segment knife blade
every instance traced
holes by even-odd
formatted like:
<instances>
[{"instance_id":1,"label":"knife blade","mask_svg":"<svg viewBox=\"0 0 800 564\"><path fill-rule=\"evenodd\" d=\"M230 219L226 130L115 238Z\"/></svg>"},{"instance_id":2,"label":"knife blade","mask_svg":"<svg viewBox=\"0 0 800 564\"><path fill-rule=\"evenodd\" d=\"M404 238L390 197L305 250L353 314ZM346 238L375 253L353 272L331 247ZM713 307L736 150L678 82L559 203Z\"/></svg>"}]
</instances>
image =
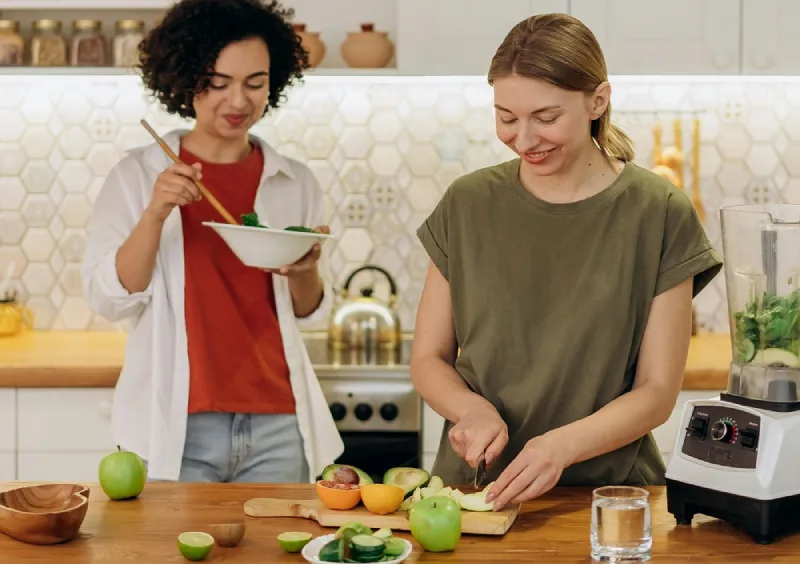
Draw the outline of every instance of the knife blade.
<instances>
[{"instance_id":1,"label":"knife blade","mask_svg":"<svg viewBox=\"0 0 800 564\"><path fill-rule=\"evenodd\" d=\"M486 466L484 454L480 454L473 479L473 487L477 489L482 484L485 479L486 475Z\"/></svg>"}]
</instances>

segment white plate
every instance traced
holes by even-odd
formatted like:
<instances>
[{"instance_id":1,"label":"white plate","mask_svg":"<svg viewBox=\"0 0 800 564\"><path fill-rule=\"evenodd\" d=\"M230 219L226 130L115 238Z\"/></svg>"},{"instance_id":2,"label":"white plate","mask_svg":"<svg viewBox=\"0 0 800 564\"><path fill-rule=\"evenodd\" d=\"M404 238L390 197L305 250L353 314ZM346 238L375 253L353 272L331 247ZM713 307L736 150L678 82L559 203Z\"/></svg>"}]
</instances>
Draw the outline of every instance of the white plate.
<instances>
[{"instance_id":1,"label":"white plate","mask_svg":"<svg viewBox=\"0 0 800 564\"><path fill-rule=\"evenodd\" d=\"M328 564L318 558L319 552L323 546L334 538L334 534L330 534L315 538L304 547L302 551L302 556L309 562L313 564ZM400 539L404 542L405 548L402 554L394 559L390 560L382 561L381 564L394 564L399 563L408 558L412 551L412 545L407 539Z\"/></svg>"},{"instance_id":2,"label":"white plate","mask_svg":"<svg viewBox=\"0 0 800 564\"><path fill-rule=\"evenodd\" d=\"M256 268L268 268L275 269L292 264L304 256L315 243L321 243L335 236L328 234L290 231L213 222L203 222L203 225L213 228L222 238L234 253L245 265Z\"/></svg>"}]
</instances>

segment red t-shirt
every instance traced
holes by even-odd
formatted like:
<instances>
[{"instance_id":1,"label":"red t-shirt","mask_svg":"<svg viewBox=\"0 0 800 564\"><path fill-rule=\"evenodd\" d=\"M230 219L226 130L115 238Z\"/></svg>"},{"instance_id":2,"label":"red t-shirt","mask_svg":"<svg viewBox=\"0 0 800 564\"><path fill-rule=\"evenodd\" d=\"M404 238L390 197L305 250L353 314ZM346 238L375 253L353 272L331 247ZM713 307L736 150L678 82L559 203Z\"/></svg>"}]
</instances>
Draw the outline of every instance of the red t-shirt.
<instances>
[{"instance_id":1,"label":"red t-shirt","mask_svg":"<svg viewBox=\"0 0 800 564\"><path fill-rule=\"evenodd\" d=\"M183 228L185 261L185 311L190 372L189 413L205 412L250 413L295 413L295 407L276 309L271 275L243 264L214 230L202 225L203 221L225 221L208 201L204 199L180 208ZM220 164L204 162L181 147L179 159L188 164L202 162L203 183L216 198L235 218L252 211L264 164L264 155L257 145L246 158L236 163Z\"/></svg>"}]
</instances>

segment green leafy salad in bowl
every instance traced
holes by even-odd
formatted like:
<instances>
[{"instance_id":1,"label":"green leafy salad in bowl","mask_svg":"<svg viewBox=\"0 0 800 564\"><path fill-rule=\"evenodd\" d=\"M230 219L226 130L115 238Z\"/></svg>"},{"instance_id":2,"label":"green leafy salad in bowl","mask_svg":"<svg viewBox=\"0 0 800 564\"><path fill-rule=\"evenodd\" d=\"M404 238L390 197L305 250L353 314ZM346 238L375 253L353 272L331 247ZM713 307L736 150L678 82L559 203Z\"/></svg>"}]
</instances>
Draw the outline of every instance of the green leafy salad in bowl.
<instances>
[{"instance_id":1,"label":"green leafy salad in bowl","mask_svg":"<svg viewBox=\"0 0 800 564\"><path fill-rule=\"evenodd\" d=\"M246 214L242 214L241 218L243 226L256 227L268 229L268 227L260 223L258 216L255 212ZM304 232L311 233L315 232L313 229L305 226L288 226L283 230L287 231Z\"/></svg>"},{"instance_id":2,"label":"green leafy salad in bowl","mask_svg":"<svg viewBox=\"0 0 800 564\"><path fill-rule=\"evenodd\" d=\"M781 296L767 292L748 303L744 310L734 313L734 340L735 348L734 361L740 364L756 364L764 366L800 368L800 299L800 288L785 296Z\"/></svg>"}]
</instances>

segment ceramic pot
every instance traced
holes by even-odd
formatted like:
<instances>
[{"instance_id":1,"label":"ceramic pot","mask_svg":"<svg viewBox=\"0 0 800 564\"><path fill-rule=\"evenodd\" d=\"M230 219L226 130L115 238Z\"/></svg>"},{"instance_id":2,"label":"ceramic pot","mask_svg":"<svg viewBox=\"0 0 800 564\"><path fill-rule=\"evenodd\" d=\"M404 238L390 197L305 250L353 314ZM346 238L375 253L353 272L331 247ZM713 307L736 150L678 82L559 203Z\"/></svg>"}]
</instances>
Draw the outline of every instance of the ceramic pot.
<instances>
[{"instance_id":1,"label":"ceramic pot","mask_svg":"<svg viewBox=\"0 0 800 564\"><path fill-rule=\"evenodd\" d=\"M370 23L361 24L361 32L349 32L341 47L341 54L348 66L354 68L384 68L390 61L394 53L394 45L388 37L388 32L374 31L374 25Z\"/></svg>"},{"instance_id":2,"label":"ceramic pot","mask_svg":"<svg viewBox=\"0 0 800 564\"><path fill-rule=\"evenodd\" d=\"M326 52L326 46L321 40L319 32L310 32L306 30L306 24L294 24L295 33L301 38L302 46L308 53L309 66L313 68L318 66L324 57Z\"/></svg>"}]
</instances>

